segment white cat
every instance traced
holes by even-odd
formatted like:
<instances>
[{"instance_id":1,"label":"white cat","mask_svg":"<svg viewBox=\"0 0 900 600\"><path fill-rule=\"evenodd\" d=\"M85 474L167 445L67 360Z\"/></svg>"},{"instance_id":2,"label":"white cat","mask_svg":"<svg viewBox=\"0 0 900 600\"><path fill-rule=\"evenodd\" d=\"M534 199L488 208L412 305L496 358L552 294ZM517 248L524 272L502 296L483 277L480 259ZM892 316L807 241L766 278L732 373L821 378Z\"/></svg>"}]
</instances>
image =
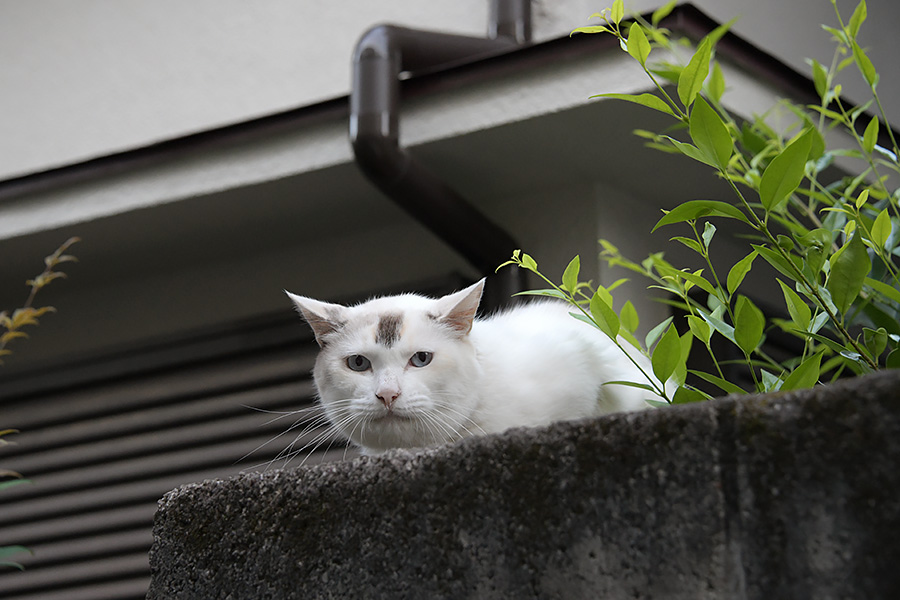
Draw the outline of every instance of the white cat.
<instances>
[{"instance_id":1,"label":"white cat","mask_svg":"<svg viewBox=\"0 0 900 600\"><path fill-rule=\"evenodd\" d=\"M646 381L639 371L605 335L568 314L574 309L561 301L542 301L521 305L485 319L475 319L484 283L483 279L472 286L439 299L410 294L377 298L349 308L287 293L311 327L321 348L314 369L314 378L324 410L334 429L362 447L364 453L374 454L396 447L421 447L455 440L472 435L497 432L516 426L532 426L626 410L646 409L648 392L634 388L602 383L615 380Z\"/></svg>"}]
</instances>

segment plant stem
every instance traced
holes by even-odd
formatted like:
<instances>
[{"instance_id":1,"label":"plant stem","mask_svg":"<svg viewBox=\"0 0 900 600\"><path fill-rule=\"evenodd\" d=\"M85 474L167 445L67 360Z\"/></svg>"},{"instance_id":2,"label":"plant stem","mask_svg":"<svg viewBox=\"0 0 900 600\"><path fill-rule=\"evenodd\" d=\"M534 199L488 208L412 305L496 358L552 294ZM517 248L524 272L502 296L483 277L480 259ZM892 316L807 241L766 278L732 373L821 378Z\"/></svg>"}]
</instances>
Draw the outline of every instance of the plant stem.
<instances>
[{"instance_id":1,"label":"plant stem","mask_svg":"<svg viewBox=\"0 0 900 600\"><path fill-rule=\"evenodd\" d=\"M664 383L657 385L655 378L650 376L634 358L629 352L627 352L617 339L609 338L641 373L654 389L655 393L669 403L672 403L666 394ZM570 292L562 289L537 270L529 269L542 279L555 290L563 294L569 303L574 306L589 319L595 323L593 316L580 305L575 299ZM526 268L519 262L516 263L522 268Z\"/></svg>"},{"instance_id":2,"label":"plant stem","mask_svg":"<svg viewBox=\"0 0 900 600\"><path fill-rule=\"evenodd\" d=\"M770 244L784 259L794 274L795 280L802 283L816 299L824 311L828 314L829 318L845 341L852 346L857 353L862 356L873 370L877 370L879 366L870 359L846 329L843 324L829 308L819 293L818 288L809 282L803 273L796 266L784 249L780 246L764 224L755 214L746 199L734 183L729 180L733 191L737 194L745 208L749 213L754 222L755 228L766 237Z\"/></svg>"}]
</instances>

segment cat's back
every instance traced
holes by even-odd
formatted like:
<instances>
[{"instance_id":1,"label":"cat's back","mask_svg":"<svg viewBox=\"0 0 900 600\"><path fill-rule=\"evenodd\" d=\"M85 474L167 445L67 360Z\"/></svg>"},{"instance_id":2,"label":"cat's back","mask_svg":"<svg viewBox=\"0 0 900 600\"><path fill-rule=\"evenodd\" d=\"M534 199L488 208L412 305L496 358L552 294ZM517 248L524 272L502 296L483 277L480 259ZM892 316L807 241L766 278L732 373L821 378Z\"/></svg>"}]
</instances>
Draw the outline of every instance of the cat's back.
<instances>
[{"instance_id":1,"label":"cat's back","mask_svg":"<svg viewBox=\"0 0 900 600\"><path fill-rule=\"evenodd\" d=\"M564 302L555 300L540 300L522 304L483 319L475 320L471 335L477 351L488 361L500 358L503 364L514 370L524 367L537 372L561 368L570 374L574 371L602 368L605 364L616 363L625 358L617 347L601 332L591 325L575 318L576 308Z\"/></svg>"},{"instance_id":2,"label":"cat's back","mask_svg":"<svg viewBox=\"0 0 900 600\"><path fill-rule=\"evenodd\" d=\"M548 410L555 403L568 404L575 415L586 416L621 410L631 410L645 407L641 391L621 386L604 386L604 381L623 380L641 381L642 377L622 350L595 327L572 316L578 310L562 301L542 300L521 305L474 323L471 334L472 340L486 375L486 390L493 394L510 395Z\"/></svg>"},{"instance_id":3,"label":"cat's back","mask_svg":"<svg viewBox=\"0 0 900 600\"><path fill-rule=\"evenodd\" d=\"M564 350L568 341L582 349L585 343L604 342L605 336L590 325L577 319L572 315L578 310L563 301L542 300L525 303L487 317L475 320L472 330L472 335L477 347L505 345L524 346L520 349L544 353L550 350Z\"/></svg>"}]
</instances>

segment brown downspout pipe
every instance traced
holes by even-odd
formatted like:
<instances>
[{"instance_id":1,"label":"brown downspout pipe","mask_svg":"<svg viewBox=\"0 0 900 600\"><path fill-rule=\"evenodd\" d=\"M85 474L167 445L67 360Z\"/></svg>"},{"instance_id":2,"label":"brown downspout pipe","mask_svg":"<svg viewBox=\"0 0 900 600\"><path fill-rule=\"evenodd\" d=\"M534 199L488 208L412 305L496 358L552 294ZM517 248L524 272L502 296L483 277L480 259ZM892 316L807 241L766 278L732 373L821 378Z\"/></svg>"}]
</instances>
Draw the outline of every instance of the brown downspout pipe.
<instances>
[{"instance_id":1,"label":"brown downspout pipe","mask_svg":"<svg viewBox=\"0 0 900 600\"><path fill-rule=\"evenodd\" d=\"M530 0L491 0L491 38L482 38L416 30L390 25L379 25L366 32L358 42L353 57L353 78L350 99L350 137L357 164L369 180L393 201L463 256L481 273L489 275L520 246L507 232L491 221L445 182L417 162L399 143L400 75L474 60L505 51L530 40ZM519 269L502 269L486 291L485 304L492 308L507 303L511 294L524 289L524 273Z\"/></svg>"}]
</instances>

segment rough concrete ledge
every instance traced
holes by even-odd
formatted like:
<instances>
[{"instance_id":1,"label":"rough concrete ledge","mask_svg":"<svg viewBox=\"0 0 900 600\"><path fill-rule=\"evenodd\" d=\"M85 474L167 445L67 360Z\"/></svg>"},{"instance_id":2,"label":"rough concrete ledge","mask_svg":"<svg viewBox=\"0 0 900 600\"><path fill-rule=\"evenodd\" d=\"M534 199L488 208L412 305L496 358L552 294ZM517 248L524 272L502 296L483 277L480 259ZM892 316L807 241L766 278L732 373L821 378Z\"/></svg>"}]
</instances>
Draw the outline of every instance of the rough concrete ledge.
<instances>
[{"instance_id":1,"label":"rough concrete ledge","mask_svg":"<svg viewBox=\"0 0 900 600\"><path fill-rule=\"evenodd\" d=\"M205 482L176 489L161 500L156 520L149 599L424 598L556 598L777 599L900 598L900 372L887 372L802 392L739 398L509 432L421 452L396 452L380 457Z\"/></svg>"}]
</instances>

